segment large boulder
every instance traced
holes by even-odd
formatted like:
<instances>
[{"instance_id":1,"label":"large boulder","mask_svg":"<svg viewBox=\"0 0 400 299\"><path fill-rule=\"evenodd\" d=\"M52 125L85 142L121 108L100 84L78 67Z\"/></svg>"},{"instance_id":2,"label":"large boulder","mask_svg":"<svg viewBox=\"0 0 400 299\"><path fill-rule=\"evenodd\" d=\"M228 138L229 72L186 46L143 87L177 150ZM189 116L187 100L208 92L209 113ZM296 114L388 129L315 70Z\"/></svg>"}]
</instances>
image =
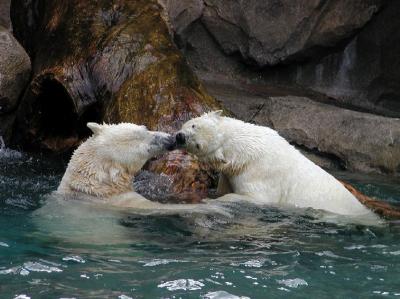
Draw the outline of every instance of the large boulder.
<instances>
[{"instance_id":1,"label":"large boulder","mask_svg":"<svg viewBox=\"0 0 400 299\"><path fill-rule=\"evenodd\" d=\"M0 27L0 136L4 136L7 142L10 136L12 123L14 118L14 112L17 105L19 97L27 84L30 76L31 66L30 60L26 52L8 30L1 26Z\"/></svg>"},{"instance_id":2,"label":"large boulder","mask_svg":"<svg viewBox=\"0 0 400 299\"><path fill-rule=\"evenodd\" d=\"M197 32L191 30L190 25L197 20L203 24L225 54L239 54L247 63L256 65L260 67L269 66L295 59L302 59L309 56L322 47L332 47L342 40L351 36L366 24L379 9L383 0L356 0L352 1L340 0L312 0L308 1L298 0L250 0L244 1L198 0L174 1L163 0L170 18L171 24L178 37L185 42Z\"/></svg>"},{"instance_id":3,"label":"large boulder","mask_svg":"<svg viewBox=\"0 0 400 299\"><path fill-rule=\"evenodd\" d=\"M380 12L352 39L342 49L319 60L312 60L307 63L297 65L279 74L271 73L267 80L272 80L278 76L281 82L288 82L323 93L340 102L356 108L379 114L395 117L400 117L400 20L400 1L393 0L387 2Z\"/></svg>"},{"instance_id":4,"label":"large boulder","mask_svg":"<svg viewBox=\"0 0 400 299\"><path fill-rule=\"evenodd\" d=\"M175 32L176 40L190 63L201 77L224 76L234 80L240 79L269 85L311 90L322 93L348 108L393 117L400 117L400 58L398 54L400 49L400 17L400 1L395 0L377 1L230 1L193 0L180 1L178 5L173 5L174 1L165 1L166 12L170 15L171 28ZM255 64L256 68L248 65Z\"/></svg>"},{"instance_id":5,"label":"large boulder","mask_svg":"<svg viewBox=\"0 0 400 299\"><path fill-rule=\"evenodd\" d=\"M149 129L172 132L179 128L183 122L208 110L221 107L204 89L173 42L165 21L162 7L154 0L121 1L95 0L82 1L78 0L34 0L27 2L15 0L11 7L14 33L33 58L33 78L22 98L17 117L15 134L13 139L15 144L29 150L44 150L58 153L71 150L90 134L86 126L87 121L105 122L109 123L130 122L146 125ZM184 152L173 152L161 160L153 161L151 170L160 173L167 173L173 181L178 183L175 176L180 176L187 170L189 176L204 178L195 185L188 181L173 190L194 194L193 198L205 197L210 183L209 175L201 170L196 159L189 159ZM171 163L163 163L175 159L188 161L185 170L171 169Z\"/></svg>"},{"instance_id":6,"label":"large boulder","mask_svg":"<svg viewBox=\"0 0 400 299\"><path fill-rule=\"evenodd\" d=\"M17 124L19 129L15 139L18 144L30 148L43 148L53 151L62 151L77 145L89 132L86 128L86 121L131 122L147 125L149 129L155 130L174 131L186 120L205 111L219 107L218 103L208 95L173 42L163 18L163 11L156 1L119 1L117 5L109 1L52 1L36 0L25 4L20 1L12 1L12 15L15 34L33 58L33 78L22 100L18 115Z\"/></svg>"}]
</instances>

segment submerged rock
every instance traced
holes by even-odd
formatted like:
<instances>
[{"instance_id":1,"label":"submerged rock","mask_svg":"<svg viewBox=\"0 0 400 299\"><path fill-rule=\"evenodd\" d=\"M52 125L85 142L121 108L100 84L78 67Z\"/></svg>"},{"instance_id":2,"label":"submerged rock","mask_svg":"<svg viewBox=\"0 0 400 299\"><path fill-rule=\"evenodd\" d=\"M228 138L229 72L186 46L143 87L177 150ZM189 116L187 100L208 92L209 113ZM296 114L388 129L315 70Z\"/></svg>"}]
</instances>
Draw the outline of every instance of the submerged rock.
<instances>
[{"instance_id":1,"label":"submerged rock","mask_svg":"<svg viewBox=\"0 0 400 299\"><path fill-rule=\"evenodd\" d=\"M4 136L7 142L11 133L11 128L14 118L14 111L17 106L19 97L27 84L29 79L31 68L30 60L26 52L8 30L1 26L0 27L0 136Z\"/></svg>"}]
</instances>

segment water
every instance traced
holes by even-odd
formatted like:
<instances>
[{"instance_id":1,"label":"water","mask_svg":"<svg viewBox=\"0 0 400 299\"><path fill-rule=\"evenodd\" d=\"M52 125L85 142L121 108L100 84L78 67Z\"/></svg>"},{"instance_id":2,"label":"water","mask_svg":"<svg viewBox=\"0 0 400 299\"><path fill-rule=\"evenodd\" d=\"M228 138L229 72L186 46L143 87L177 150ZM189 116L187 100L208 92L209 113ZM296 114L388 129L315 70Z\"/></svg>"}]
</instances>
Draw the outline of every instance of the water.
<instances>
[{"instance_id":1,"label":"water","mask_svg":"<svg viewBox=\"0 0 400 299\"><path fill-rule=\"evenodd\" d=\"M48 194L57 187L65 167L65 162L38 156L22 155L3 148L0 157L0 298L250 298L369 298L400 298L400 226L394 222L381 227L365 226L353 224L340 225L318 221L314 213L307 211L296 212L236 203L225 206L227 214L182 213L178 215L157 214L147 215L125 211L110 210L80 202L58 202ZM400 184L380 177L346 176L349 180L367 193L395 203L400 199Z\"/></svg>"}]
</instances>

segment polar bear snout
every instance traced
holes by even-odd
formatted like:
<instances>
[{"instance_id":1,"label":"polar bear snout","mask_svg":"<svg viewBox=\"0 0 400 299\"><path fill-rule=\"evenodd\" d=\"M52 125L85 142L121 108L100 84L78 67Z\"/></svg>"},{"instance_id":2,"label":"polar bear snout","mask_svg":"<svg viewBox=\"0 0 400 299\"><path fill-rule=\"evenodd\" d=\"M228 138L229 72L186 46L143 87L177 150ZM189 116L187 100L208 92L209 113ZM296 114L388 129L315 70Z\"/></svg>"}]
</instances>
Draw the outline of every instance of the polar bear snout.
<instances>
[{"instance_id":1,"label":"polar bear snout","mask_svg":"<svg viewBox=\"0 0 400 299\"><path fill-rule=\"evenodd\" d=\"M153 145L157 145L161 147L164 150L170 151L175 149L176 147L175 137L171 135L164 133L160 134L156 134L152 142Z\"/></svg>"},{"instance_id":2,"label":"polar bear snout","mask_svg":"<svg viewBox=\"0 0 400 299\"><path fill-rule=\"evenodd\" d=\"M186 137L184 133L180 132L178 132L175 136L176 143L178 147L182 147L186 145Z\"/></svg>"},{"instance_id":3,"label":"polar bear snout","mask_svg":"<svg viewBox=\"0 0 400 299\"><path fill-rule=\"evenodd\" d=\"M166 150L171 151L175 149L176 149L177 145L176 146L176 141L174 137L175 136L170 135L165 138L164 137L163 144Z\"/></svg>"}]
</instances>

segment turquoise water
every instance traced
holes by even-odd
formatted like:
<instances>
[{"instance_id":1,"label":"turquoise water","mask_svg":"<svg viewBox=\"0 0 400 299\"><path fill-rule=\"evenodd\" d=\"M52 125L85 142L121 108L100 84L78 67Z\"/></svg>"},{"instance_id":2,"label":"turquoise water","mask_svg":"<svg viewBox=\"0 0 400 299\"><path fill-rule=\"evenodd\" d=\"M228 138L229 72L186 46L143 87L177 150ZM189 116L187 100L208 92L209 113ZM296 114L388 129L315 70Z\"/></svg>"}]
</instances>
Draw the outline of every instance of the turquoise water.
<instances>
[{"instance_id":1,"label":"turquoise water","mask_svg":"<svg viewBox=\"0 0 400 299\"><path fill-rule=\"evenodd\" d=\"M309 211L297 212L235 203L226 208L230 216L218 214L142 215L135 213L112 211L77 202L53 204L48 194L57 187L65 167L64 162L38 156L34 157L3 151L0 155L0 298L241 298L333 298L400 298L400 224L393 222L379 228L352 224L340 225L318 221ZM397 181L379 177L353 176L337 174L355 184L367 194L377 196L396 204L400 198L400 186Z\"/></svg>"}]
</instances>

